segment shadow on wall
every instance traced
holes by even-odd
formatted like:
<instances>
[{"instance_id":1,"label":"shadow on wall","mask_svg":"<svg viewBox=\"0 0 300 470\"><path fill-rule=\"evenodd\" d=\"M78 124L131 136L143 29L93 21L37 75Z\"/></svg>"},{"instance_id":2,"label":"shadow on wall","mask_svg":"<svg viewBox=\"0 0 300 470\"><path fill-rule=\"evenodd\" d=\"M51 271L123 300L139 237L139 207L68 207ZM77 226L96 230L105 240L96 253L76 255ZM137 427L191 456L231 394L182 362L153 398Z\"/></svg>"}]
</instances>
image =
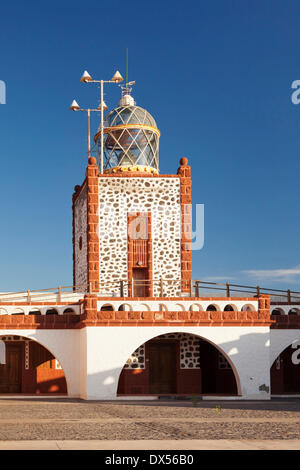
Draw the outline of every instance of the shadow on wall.
<instances>
[{"instance_id":1,"label":"shadow on wall","mask_svg":"<svg viewBox=\"0 0 300 470\"><path fill-rule=\"evenodd\" d=\"M223 353L232 366L238 386L239 394L243 396L248 394L250 389L250 395L256 394L261 395L261 399L265 399L271 392L270 387L270 371L271 365L269 360L270 340L270 336L269 331L261 333L250 333L240 336L238 341L229 341L215 346ZM227 353L224 352L224 347Z\"/></svg>"}]
</instances>

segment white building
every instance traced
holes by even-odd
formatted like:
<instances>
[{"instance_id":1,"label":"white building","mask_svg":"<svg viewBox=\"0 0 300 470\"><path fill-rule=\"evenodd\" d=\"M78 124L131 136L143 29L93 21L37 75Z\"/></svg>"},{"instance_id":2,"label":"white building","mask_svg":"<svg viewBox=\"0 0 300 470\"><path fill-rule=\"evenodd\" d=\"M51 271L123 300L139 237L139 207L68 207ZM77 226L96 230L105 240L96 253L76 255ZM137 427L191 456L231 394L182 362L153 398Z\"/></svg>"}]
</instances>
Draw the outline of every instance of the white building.
<instances>
[{"instance_id":1,"label":"white building","mask_svg":"<svg viewBox=\"0 0 300 470\"><path fill-rule=\"evenodd\" d=\"M300 394L299 364L300 360L300 318L299 314L300 298L290 292L267 292L261 289L206 283L192 280L191 219L191 169L186 158L182 158L177 173L165 175L159 174L158 148L160 134L154 119L147 111L136 105L126 87L119 106L105 116L103 135L103 171L99 170L96 158L90 156L83 184L76 186L73 196L73 285L70 289L60 288L50 291L0 294L0 394L64 394L85 399L114 399L127 397L200 396L204 398L270 399L271 395ZM101 146L101 127L94 141Z\"/></svg>"}]
</instances>

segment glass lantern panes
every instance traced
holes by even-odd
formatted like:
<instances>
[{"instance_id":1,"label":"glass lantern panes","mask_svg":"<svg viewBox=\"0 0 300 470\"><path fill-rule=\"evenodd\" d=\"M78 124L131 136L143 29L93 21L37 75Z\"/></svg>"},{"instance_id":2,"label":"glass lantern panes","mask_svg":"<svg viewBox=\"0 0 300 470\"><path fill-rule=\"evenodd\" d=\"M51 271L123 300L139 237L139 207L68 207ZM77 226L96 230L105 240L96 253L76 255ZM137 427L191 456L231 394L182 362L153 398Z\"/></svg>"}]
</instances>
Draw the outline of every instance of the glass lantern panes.
<instances>
[{"instance_id":1,"label":"glass lantern panes","mask_svg":"<svg viewBox=\"0 0 300 470\"><path fill-rule=\"evenodd\" d=\"M140 107L136 106L122 106L116 108L106 115L104 123L104 127L113 127L118 125L129 124L142 124L150 126L157 128L156 122L149 112L144 109Z\"/></svg>"},{"instance_id":2,"label":"glass lantern panes","mask_svg":"<svg viewBox=\"0 0 300 470\"><path fill-rule=\"evenodd\" d=\"M159 137L159 131L157 130L156 123L152 117L145 109L135 106L119 107L110 112L105 118L104 125L104 145L103 154L104 156L103 169L107 171L115 167L138 167L136 166L149 167L158 171ZM100 154L100 134L98 137L98 151ZM128 125L130 127L122 127Z\"/></svg>"}]
</instances>

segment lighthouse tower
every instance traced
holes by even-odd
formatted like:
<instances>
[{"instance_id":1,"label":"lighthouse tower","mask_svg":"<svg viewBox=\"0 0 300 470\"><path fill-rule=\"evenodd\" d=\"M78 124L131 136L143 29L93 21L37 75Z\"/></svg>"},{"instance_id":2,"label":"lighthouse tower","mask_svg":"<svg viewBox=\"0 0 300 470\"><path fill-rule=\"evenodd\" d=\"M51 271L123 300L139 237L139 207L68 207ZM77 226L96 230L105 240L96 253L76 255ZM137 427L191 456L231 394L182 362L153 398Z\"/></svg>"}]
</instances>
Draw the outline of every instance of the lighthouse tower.
<instances>
[{"instance_id":1,"label":"lighthouse tower","mask_svg":"<svg viewBox=\"0 0 300 470\"><path fill-rule=\"evenodd\" d=\"M80 290L86 289L104 296L146 297L179 296L189 291L189 283L192 278L190 237L191 227L190 209L191 197L191 174L187 159L182 158L176 174L160 175L159 170L159 143L160 133L155 120L149 112L136 104L127 84L122 90L122 96L118 106L104 116L104 125L100 127L94 138L98 151L98 163L95 157L89 157L85 180L81 186L76 186L73 198L73 233L74 285Z\"/></svg>"}]
</instances>

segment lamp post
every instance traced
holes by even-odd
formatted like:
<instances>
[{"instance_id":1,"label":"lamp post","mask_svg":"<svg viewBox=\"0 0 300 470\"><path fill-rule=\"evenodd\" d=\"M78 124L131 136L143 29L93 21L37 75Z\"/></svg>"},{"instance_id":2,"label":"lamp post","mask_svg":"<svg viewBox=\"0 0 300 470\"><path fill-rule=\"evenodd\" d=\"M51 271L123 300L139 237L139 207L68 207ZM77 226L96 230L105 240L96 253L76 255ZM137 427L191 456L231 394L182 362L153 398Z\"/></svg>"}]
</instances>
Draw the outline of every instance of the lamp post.
<instances>
[{"instance_id":1,"label":"lamp post","mask_svg":"<svg viewBox=\"0 0 300 470\"><path fill-rule=\"evenodd\" d=\"M117 84L124 80L123 79L123 78L119 72L117 70L111 80L94 80L87 71L84 71L84 72L80 80L81 82L86 83L100 83L100 103L101 121L100 125L101 135L101 143L100 166L100 172L102 175L103 171L103 140L104 128L103 113L105 108L104 108L103 104L105 104L103 98L103 89L104 83L113 83Z\"/></svg>"},{"instance_id":2,"label":"lamp post","mask_svg":"<svg viewBox=\"0 0 300 470\"><path fill-rule=\"evenodd\" d=\"M94 112L104 112L102 111L108 109L104 101L102 101L102 106L101 103L97 109L88 108L86 109L80 108L79 104L74 99L69 109L73 111L83 111L87 112L87 119L88 139L88 159L91 155L91 148L90 129L90 115L91 111Z\"/></svg>"}]
</instances>

